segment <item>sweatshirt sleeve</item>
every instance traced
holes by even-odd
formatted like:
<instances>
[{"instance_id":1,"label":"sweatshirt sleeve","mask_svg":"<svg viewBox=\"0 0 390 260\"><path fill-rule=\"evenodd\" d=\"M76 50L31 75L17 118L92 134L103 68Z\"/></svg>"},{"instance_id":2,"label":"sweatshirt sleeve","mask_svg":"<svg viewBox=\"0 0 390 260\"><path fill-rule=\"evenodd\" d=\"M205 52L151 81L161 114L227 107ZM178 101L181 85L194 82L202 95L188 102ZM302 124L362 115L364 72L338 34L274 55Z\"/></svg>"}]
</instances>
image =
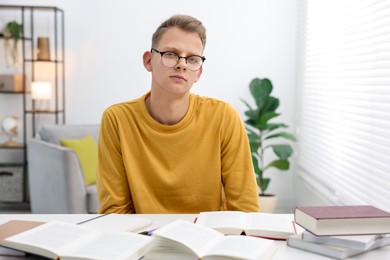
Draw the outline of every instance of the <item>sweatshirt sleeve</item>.
<instances>
[{"instance_id":1,"label":"sweatshirt sleeve","mask_svg":"<svg viewBox=\"0 0 390 260\"><path fill-rule=\"evenodd\" d=\"M104 112L102 116L98 147L98 161L97 184L98 195L100 204L100 208L99 213L135 213L133 204L124 166L118 131L118 121L120 120L113 112L113 106Z\"/></svg>"},{"instance_id":2,"label":"sweatshirt sleeve","mask_svg":"<svg viewBox=\"0 0 390 260\"><path fill-rule=\"evenodd\" d=\"M251 158L250 148L248 139L244 125L237 111L232 106L228 105L225 111L221 129L221 146L222 176L227 210L235 210L247 212L255 212L259 211L257 186Z\"/></svg>"}]
</instances>

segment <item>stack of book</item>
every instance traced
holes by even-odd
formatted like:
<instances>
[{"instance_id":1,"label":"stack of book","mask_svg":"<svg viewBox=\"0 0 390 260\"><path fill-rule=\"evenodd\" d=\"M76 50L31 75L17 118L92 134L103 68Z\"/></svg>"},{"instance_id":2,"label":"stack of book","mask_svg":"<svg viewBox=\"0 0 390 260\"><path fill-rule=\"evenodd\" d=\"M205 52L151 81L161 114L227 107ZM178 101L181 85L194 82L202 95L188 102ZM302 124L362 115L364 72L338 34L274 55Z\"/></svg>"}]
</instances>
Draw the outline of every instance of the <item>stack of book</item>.
<instances>
[{"instance_id":1,"label":"stack of book","mask_svg":"<svg viewBox=\"0 0 390 260\"><path fill-rule=\"evenodd\" d=\"M369 205L355 205L351 206L325 206L303 207L297 207L294 212L295 223L305 229L302 233L288 237L287 242L288 246L327 256L338 259L343 259L385 246L390 245L390 213Z\"/></svg>"}]
</instances>

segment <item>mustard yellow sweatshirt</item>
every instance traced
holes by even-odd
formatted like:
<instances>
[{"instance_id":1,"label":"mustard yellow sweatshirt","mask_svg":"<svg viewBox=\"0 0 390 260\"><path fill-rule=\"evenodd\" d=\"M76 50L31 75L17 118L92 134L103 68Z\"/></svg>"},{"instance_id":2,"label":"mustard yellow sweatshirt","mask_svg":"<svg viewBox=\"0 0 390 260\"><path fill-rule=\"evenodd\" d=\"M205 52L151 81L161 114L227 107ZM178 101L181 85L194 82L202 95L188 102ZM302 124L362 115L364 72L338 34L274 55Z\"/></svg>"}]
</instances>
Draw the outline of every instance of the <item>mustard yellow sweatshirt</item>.
<instances>
[{"instance_id":1,"label":"mustard yellow sweatshirt","mask_svg":"<svg viewBox=\"0 0 390 260\"><path fill-rule=\"evenodd\" d=\"M99 142L99 157L97 183L99 200L101 207L99 213L198 213L202 211L213 211L220 210L223 204L227 210L238 210L248 212L259 211L258 195L247 136L242 122L237 112L227 103L214 99L191 94L189 109L185 116L178 124L171 126L162 125L153 119L146 110L145 101L147 94L135 100L113 105L103 112ZM227 198L224 204L223 192Z\"/></svg>"}]
</instances>

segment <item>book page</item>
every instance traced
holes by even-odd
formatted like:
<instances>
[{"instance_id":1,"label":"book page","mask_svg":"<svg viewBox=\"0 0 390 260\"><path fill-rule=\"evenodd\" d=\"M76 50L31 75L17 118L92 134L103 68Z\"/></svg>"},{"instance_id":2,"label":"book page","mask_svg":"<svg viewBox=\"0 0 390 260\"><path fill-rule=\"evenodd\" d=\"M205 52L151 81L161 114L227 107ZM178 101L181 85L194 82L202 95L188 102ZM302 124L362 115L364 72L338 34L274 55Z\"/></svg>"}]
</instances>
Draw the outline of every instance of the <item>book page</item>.
<instances>
[{"instance_id":1,"label":"book page","mask_svg":"<svg viewBox=\"0 0 390 260\"><path fill-rule=\"evenodd\" d=\"M61 248L70 244L75 244L79 243L83 240L91 239L92 236L96 235L99 231L89 230L82 227L72 224L54 221L52 222L46 223L22 233L4 239L3 244L5 246L40 255L54 257L61 251Z\"/></svg>"},{"instance_id":2,"label":"book page","mask_svg":"<svg viewBox=\"0 0 390 260\"><path fill-rule=\"evenodd\" d=\"M146 236L133 233L118 232L116 233L101 233L100 235L76 245L70 245L61 249L60 250L61 259L74 259L75 257L97 259L127 259L131 256L135 259L139 259L145 254L147 249L153 238L149 236Z\"/></svg>"},{"instance_id":3,"label":"book page","mask_svg":"<svg viewBox=\"0 0 390 260\"><path fill-rule=\"evenodd\" d=\"M183 245L190 249L194 254L199 256L203 252L207 251L209 247L213 246L219 239L225 236L219 232L213 230L190 222L181 220L177 220L157 230L153 234L153 236L159 238L167 239L178 242ZM169 246L169 241L163 245L165 246ZM171 241L171 245L174 246L172 243Z\"/></svg>"},{"instance_id":4,"label":"book page","mask_svg":"<svg viewBox=\"0 0 390 260\"><path fill-rule=\"evenodd\" d=\"M96 218L81 224L82 226L95 229L100 231L107 232L132 232L138 230L147 226L153 222L151 220L146 218L135 216L131 214L117 214L111 213L98 218Z\"/></svg>"},{"instance_id":5,"label":"book page","mask_svg":"<svg viewBox=\"0 0 390 260\"><path fill-rule=\"evenodd\" d=\"M294 218L293 214L282 214L262 213L248 213L247 229L254 229L265 230L278 231L289 232L294 233L294 229L293 224Z\"/></svg>"},{"instance_id":6,"label":"book page","mask_svg":"<svg viewBox=\"0 0 390 260\"><path fill-rule=\"evenodd\" d=\"M201 212L198 217L196 224L197 224L211 228L225 234L234 235L242 234L240 233L245 229L246 215L247 213L236 211L217 211L213 212Z\"/></svg>"},{"instance_id":7,"label":"book page","mask_svg":"<svg viewBox=\"0 0 390 260\"><path fill-rule=\"evenodd\" d=\"M274 241L265 239L245 236L236 236L227 236L223 239L206 253L202 258L204 260L208 259L207 256L223 256L223 258L253 259L261 259L259 258L261 255L262 259L270 259L277 249Z\"/></svg>"}]
</instances>

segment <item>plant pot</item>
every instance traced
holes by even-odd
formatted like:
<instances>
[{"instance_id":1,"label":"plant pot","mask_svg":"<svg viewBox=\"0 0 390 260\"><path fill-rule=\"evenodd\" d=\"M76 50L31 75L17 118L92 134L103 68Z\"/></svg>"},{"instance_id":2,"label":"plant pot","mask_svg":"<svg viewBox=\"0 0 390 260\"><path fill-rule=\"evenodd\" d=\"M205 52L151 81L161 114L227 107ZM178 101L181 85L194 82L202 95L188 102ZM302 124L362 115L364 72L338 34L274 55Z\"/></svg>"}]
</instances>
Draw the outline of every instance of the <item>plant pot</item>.
<instances>
[{"instance_id":1,"label":"plant pot","mask_svg":"<svg viewBox=\"0 0 390 260\"><path fill-rule=\"evenodd\" d=\"M269 213L275 213L277 205L277 196L272 194L266 194L264 195L259 195L259 198L260 212Z\"/></svg>"}]
</instances>

